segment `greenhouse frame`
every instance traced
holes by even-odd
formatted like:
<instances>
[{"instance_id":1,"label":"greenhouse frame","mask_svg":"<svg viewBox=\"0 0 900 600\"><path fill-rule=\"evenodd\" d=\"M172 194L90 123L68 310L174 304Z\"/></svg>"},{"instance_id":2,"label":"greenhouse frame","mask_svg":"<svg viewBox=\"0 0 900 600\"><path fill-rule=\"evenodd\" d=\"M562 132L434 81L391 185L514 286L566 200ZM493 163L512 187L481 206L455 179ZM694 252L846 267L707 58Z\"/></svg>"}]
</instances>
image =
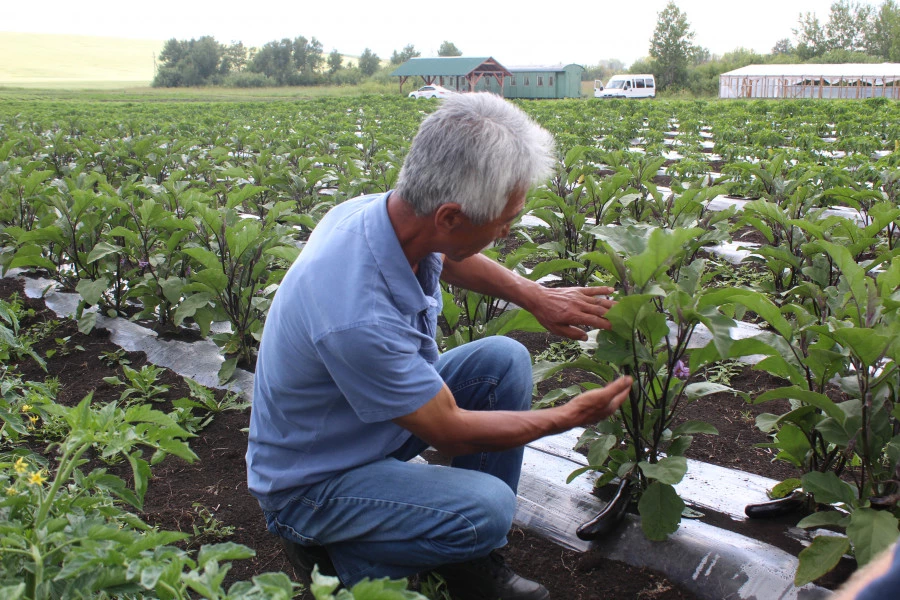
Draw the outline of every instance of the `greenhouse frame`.
<instances>
[{"instance_id":1,"label":"greenhouse frame","mask_svg":"<svg viewBox=\"0 0 900 600\"><path fill-rule=\"evenodd\" d=\"M719 98L803 98L826 99L861 99L877 97L900 99L900 63L869 64L865 63L848 63L844 64L778 64L750 65L720 75Z\"/></svg>"}]
</instances>

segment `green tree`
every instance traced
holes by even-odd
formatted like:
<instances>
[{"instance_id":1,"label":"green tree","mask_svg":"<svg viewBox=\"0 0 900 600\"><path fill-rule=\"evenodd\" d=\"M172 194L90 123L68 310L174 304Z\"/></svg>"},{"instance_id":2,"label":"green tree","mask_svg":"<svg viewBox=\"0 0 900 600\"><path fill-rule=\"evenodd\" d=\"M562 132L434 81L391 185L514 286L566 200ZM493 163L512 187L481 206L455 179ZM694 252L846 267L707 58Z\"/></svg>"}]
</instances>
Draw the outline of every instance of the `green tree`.
<instances>
[{"instance_id":1,"label":"green tree","mask_svg":"<svg viewBox=\"0 0 900 600\"><path fill-rule=\"evenodd\" d=\"M842 49L827 50L827 52L816 58L817 63L828 64L867 63L875 63L882 62L880 58L868 55L864 52L846 50Z\"/></svg>"},{"instance_id":2,"label":"green tree","mask_svg":"<svg viewBox=\"0 0 900 600\"><path fill-rule=\"evenodd\" d=\"M689 67L686 87L694 94L698 96L717 96L719 89L719 77L722 73L753 64L758 64L766 62L765 57L745 48L737 48L731 52L725 53L722 57Z\"/></svg>"},{"instance_id":3,"label":"green tree","mask_svg":"<svg viewBox=\"0 0 900 600\"><path fill-rule=\"evenodd\" d=\"M799 16L797 29L793 29L793 33L797 36L797 43L796 50L799 58L805 61L822 55L829 49L828 46L825 30L814 13L808 12Z\"/></svg>"},{"instance_id":4,"label":"green tree","mask_svg":"<svg viewBox=\"0 0 900 600\"><path fill-rule=\"evenodd\" d=\"M335 49L328 55L327 62L329 75L333 75L335 73L343 67L343 58L341 54Z\"/></svg>"},{"instance_id":5,"label":"green tree","mask_svg":"<svg viewBox=\"0 0 900 600\"><path fill-rule=\"evenodd\" d=\"M313 36L309 41L303 36L298 36L293 43L293 60L297 71L302 74L308 79L314 77L321 67L325 60L323 53L323 45Z\"/></svg>"},{"instance_id":6,"label":"green tree","mask_svg":"<svg viewBox=\"0 0 900 600\"><path fill-rule=\"evenodd\" d=\"M223 46L210 36L204 36L195 41L191 39L190 46L189 59L196 70L201 82L208 83L214 75L227 73L227 62L225 66L225 73L223 73L221 67L223 58L225 54Z\"/></svg>"},{"instance_id":7,"label":"green tree","mask_svg":"<svg viewBox=\"0 0 900 600\"><path fill-rule=\"evenodd\" d=\"M267 42L255 55L248 68L251 72L260 73L273 80L279 85L287 85L295 71L293 60L293 42L288 38L284 38L280 41Z\"/></svg>"},{"instance_id":8,"label":"green tree","mask_svg":"<svg viewBox=\"0 0 900 600\"><path fill-rule=\"evenodd\" d=\"M895 0L885 0L876 12L871 15L869 25L864 34L864 45L867 53L892 62L900 62L900 7Z\"/></svg>"},{"instance_id":9,"label":"green tree","mask_svg":"<svg viewBox=\"0 0 900 600\"><path fill-rule=\"evenodd\" d=\"M159 55L159 60L164 68L174 68L187 56L189 47L187 40L178 40L175 38L170 38L164 45L163 49Z\"/></svg>"},{"instance_id":10,"label":"green tree","mask_svg":"<svg viewBox=\"0 0 900 600\"><path fill-rule=\"evenodd\" d=\"M701 65L710 62L712 59L709 49L699 46L693 46L691 50L691 61L693 65Z\"/></svg>"},{"instance_id":11,"label":"green tree","mask_svg":"<svg viewBox=\"0 0 900 600\"><path fill-rule=\"evenodd\" d=\"M662 12L658 13L658 20L650 46L650 55L655 61L657 79L659 88L664 89L676 85L682 85L686 82L688 65L692 60L694 49L693 40L695 34L691 29L685 14L670 0Z\"/></svg>"},{"instance_id":12,"label":"green tree","mask_svg":"<svg viewBox=\"0 0 900 600\"><path fill-rule=\"evenodd\" d=\"M229 45L224 48L224 58L227 62L229 72L241 72L247 65L249 61L249 50L239 41Z\"/></svg>"},{"instance_id":13,"label":"green tree","mask_svg":"<svg viewBox=\"0 0 900 600\"><path fill-rule=\"evenodd\" d=\"M872 9L868 4L863 5L858 2L852 3L848 0L838 0L832 4L829 19L825 26L826 44L829 50L844 50L852 52L864 51L864 33L868 28L868 24Z\"/></svg>"},{"instance_id":14,"label":"green tree","mask_svg":"<svg viewBox=\"0 0 900 600\"><path fill-rule=\"evenodd\" d=\"M446 40L442 42L442 43L438 51L438 56L443 57L454 57L461 56L462 52L451 42Z\"/></svg>"},{"instance_id":15,"label":"green tree","mask_svg":"<svg viewBox=\"0 0 900 600\"><path fill-rule=\"evenodd\" d=\"M381 59L371 49L365 48L358 62L358 67L362 74L366 76L372 76L380 67Z\"/></svg>"},{"instance_id":16,"label":"green tree","mask_svg":"<svg viewBox=\"0 0 900 600\"><path fill-rule=\"evenodd\" d=\"M220 78L229 72L230 64L226 57L225 47L210 36L204 36L199 39L183 40L170 39L166 43L159 57L161 64L152 83L156 87L173 87L205 85L218 82Z\"/></svg>"},{"instance_id":17,"label":"green tree","mask_svg":"<svg viewBox=\"0 0 900 600\"><path fill-rule=\"evenodd\" d=\"M784 38L779 40L778 40L772 49L770 54L777 55L787 55L795 53L795 49L789 38Z\"/></svg>"},{"instance_id":18,"label":"green tree","mask_svg":"<svg viewBox=\"0 0 900 600\"><path fill-rule=\"evenodd\" d=\"M255 54L249 65L248 70L255 73L260 73L273 80L279 85L304 85L316 83L321 80L320 69L325 59L323 55L322 44L314 37L308 40L304 36L299 36L293 40L285 38L279 41L273 41L266 44Z\"/></svg>"},{"instance_id":19,"label":"green tree","mask_svg":"<svg viewBox=\"0 0 900 600\"><path fill-rule=\"evenodd\" d=\"M624 62L618 59L605 59L600 61L595 65L586 67L582 75L582 81L589 81L600 80L605 83L613 75L625 72L625 66Z\"/></svg>"},{"instance_id":20,"label":"green tree","mask_svg":"<svg viewBox=\"0 0 900 600\"><path fill-rule=\"evenodd\" d=\"M407 44L399 53L395 50L392 55L390 60L392 64L399 65L404 63L413 58L420 57L421 53L416 50L413 44Z\"/></svg>"}]
</instances>

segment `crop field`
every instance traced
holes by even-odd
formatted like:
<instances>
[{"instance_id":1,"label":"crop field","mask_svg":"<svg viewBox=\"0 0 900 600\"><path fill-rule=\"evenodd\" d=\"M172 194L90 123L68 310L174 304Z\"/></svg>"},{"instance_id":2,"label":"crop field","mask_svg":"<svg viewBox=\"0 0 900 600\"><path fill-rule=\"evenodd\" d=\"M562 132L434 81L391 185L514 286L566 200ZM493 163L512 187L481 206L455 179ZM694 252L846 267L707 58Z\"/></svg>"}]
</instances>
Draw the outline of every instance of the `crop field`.
<instances>
[{"instance_id":1,"label":"crop field","mask_svg":"<svg viewBox=\"0 0 900 600\"><path fill-rule=\"evenodd\" d=\"M851 551L862 564L897 537L898 520L896 471L900 453L900 104L878 99L863 101L556 101L519 104L557 138L559 161L555 176L529 193L524 217L511 236L485 251L508 267L549 285L611 285L617 289L612 332L593 332L589 343L535 364L535 383L548 382L563 370L577 368L592 380L537 395L536 407L562 402L584 388L626 373L636 378L628 409L582 440L600 484L630 477L642 499L639 508L646 537L662 540L678 528L684 504L674 489L687 470L684 454L697 434L714 433L700 421L675 424L679 409L727 386L690 377L725 362L756 355L758 366L784 383L747 401L789 400L790 409L756 419L778 457L798 471L775 491L776 496L798 494L832 508L813 513L800 526L833 528L840 535L818 536L800 558L797 585L816 580ZM281 278L326 210L348 198L391 190L420 121L438 104L391 96L369 95L269 102L106 102L9 99L0 104L0 270L45 276L79 297L78 330L90 333L100 314L139 321L166 333L212 339L223 353L219 380L226 385L238 368L252 369L266 314ZM49 387L21 381L14 367L0 367L0 481L4 485L0 593L49 598L80 586L98 591L126 585L165 597L214 596L214 565L246 555L230 544L214 544L197 560L175 549L183 534L153 530L127 510L139 507L153 467L168 453L190 460L188 440L215 403L193 402L164 413L138 392L153 385L134 374L133 393L109 405L58 406ZM532 317L490 298L447 286L438 341L444 349L485 336L540 329ZM47 359L33 351L14 304L0 300L0 359L9 364ZM102 446L102 459L130 466L129 484L99 468L82 474L81 455ZM271 586L290 591L291 583L275 576L240 588L245 595ZM67 519L95 533L74 543L62 533ZM95 573L99 558L117 552L129 559L104 563L103 577ZM734 339L739 324L753 324L759 335ZM156 564L155 577L138 575L137 564ZM48 462L47 444L59 444L60 455ZM114 443L127 430L140 434ZM28 572L24 582L9 576Z\"/></svg>"}]
</instances>

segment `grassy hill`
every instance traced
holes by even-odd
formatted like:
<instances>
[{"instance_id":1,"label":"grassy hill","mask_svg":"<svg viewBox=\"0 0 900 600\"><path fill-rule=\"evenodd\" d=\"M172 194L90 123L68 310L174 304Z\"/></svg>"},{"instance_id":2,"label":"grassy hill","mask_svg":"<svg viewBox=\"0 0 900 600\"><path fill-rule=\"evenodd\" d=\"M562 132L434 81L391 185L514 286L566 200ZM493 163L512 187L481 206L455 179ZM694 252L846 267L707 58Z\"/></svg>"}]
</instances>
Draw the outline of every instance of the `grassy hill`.
<instances>
[{"instance_id":1,"label":"grassy hill","mask_svg":"<svg viewBox=\"0 0 900 600\"><path fill-rule=\"evenodd\" d=\"M82 88L100 88L149 85L154 75L154 58L163 48L165 41L66 35L0 32L0 86L19 87Z\"/></svg>"}]
</instances>

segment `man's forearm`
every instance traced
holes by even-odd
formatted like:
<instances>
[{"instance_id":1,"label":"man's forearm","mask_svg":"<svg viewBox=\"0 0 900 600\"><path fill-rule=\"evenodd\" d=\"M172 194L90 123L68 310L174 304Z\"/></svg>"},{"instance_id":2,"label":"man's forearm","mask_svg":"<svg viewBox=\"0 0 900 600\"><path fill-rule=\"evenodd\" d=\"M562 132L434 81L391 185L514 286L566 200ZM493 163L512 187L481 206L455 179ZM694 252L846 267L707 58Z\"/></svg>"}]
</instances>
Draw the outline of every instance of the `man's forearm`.
<instances>
[{"instance_id":1,"label":"man's forearm","mask_svg":"<svg viewBox=\"0 0 900 600\"><path fill-rule=\"evenodd\" d=\"M476 452L493 452L521 446L542 437L562 432L578 426L588 426L612 415L627 398L632 381L630 377L622 377L601 388L596 388L581 394L561 406L534 411L467 411L459 408L446 384L433 399L411 414L395 419L395 423L407 429L447 456L467 455Z\"/></svg>"},{"instance_id":2,"label":"man's forearm","mask_svg":"<svg viewBox=\"0 0 900 600\"><path fill-rule=\"evenodd\" d=\"M479 293L503 299L529 310L542 290L542 285L529 280L482 254L476 254L462 261L445 260L442 275L443 280L452 285Z\"/></svg>"}]
</instances>

